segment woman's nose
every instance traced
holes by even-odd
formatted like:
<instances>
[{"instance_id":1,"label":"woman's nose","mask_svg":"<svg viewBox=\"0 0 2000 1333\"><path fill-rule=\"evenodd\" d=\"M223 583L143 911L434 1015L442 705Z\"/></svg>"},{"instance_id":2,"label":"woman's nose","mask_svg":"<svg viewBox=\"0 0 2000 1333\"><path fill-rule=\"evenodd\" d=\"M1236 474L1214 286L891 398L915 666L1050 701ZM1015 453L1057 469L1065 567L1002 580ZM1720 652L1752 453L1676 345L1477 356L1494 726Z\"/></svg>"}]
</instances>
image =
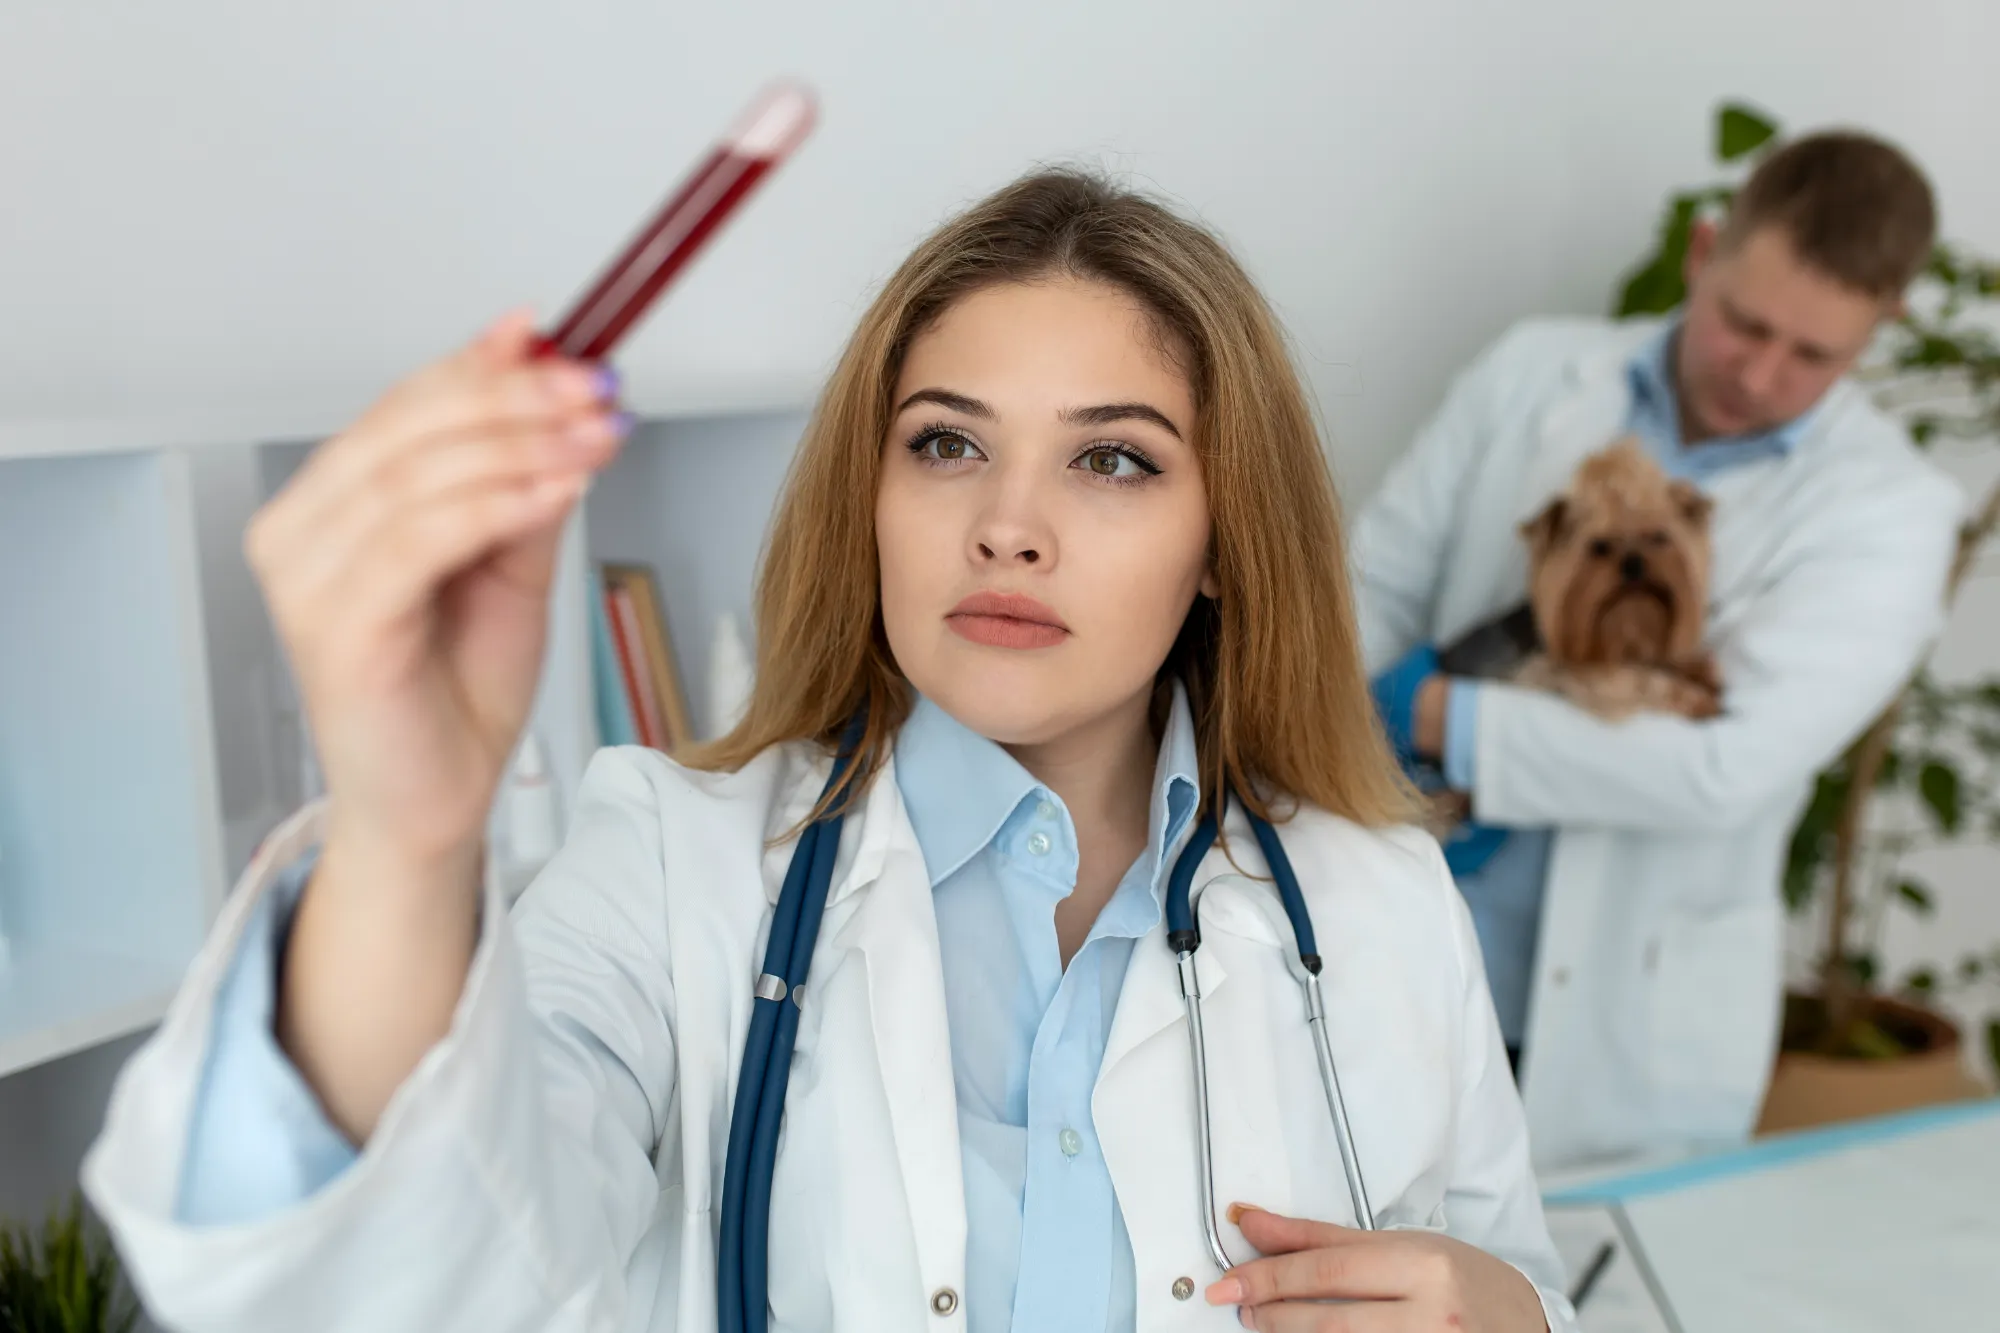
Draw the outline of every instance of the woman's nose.
<instances>
[{"instance_id":1,"label":"woman's nose","mask_svg":"<svg viewBox=\"0 0 2000 1333\"><path fill-rule=\"evenodd\" d=\"M1054 552L1054 536L1047 511L1049 497L1039 493L1035 478L1023 476L1008 476L997 467L990 475L994 483L975 521L971 534L975 558L981 563L1035 565L1048 563Z\"/></svg>"},{"instance_id":2,"label":"woman's nose","mask_svg":"<svg viewBox=\"0 0 2000 1333\"><path fill-rule=\"evenodd\" d=\"M991 561L1014 559L1026 564L1035 564L1040 558L1040 552L1031 545L1023 545L1016 549L1010 549L1011 543L1002 541L997 547L982 541L978 545L979 552L984 559Z\"/></svg>"}]
</instances>

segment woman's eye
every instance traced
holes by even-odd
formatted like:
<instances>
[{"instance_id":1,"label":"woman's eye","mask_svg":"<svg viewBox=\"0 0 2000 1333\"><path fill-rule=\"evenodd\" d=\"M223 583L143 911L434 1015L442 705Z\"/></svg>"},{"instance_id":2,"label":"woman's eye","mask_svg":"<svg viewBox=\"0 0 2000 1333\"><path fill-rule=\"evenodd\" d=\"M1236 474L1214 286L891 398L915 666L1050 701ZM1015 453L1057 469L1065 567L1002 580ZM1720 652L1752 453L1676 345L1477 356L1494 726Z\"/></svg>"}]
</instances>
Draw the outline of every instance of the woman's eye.
<instances>
[{"instance_id":1,"label":"woman's eye","mask_svg":"<svg viewBox=\"0 0 2000 1333\"><path fill-rule=\"evenodd\" d=\"M911 444L912 451L929 459L946 462L956 462L981 457L978 447L966 436L950 430L936 429L921 434Z\"/></svg>"},{"instance_id":2,"label":"woman's eye","mask_svg":"<svg viewBox=\"0 0 2000 1333\"><path fill-rule=\"evenodd\" d=\"M1144 470L1132 456L1120 450L1107 448L1089 450L1080 460L1085 468L1097 475L1109 478L1140 475Z\"/></svg>"},{"instance_id":3,"label":"woman's eye","mask_svg":"<svg viewBox=\"0 0 2000 1333\"><path fill-rule=\"evenodd\" d=\"M1590 555L1597 558L1607 558L1612 552L1611 544L1608 540L1600 538L1592 541L1588 548Z\"/></svg>"}]
</instances>

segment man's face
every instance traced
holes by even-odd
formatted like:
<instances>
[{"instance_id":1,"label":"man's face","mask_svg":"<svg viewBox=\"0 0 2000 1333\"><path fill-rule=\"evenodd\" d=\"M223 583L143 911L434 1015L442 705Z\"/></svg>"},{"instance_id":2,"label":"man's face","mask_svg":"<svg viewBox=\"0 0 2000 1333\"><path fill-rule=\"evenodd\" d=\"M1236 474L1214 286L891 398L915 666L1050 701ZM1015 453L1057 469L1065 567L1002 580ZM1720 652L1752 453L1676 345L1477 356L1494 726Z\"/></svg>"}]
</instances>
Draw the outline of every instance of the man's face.
<instances>
[{"instance_id":1,"label":"man's face","mask_svg":"<svg viewBox=\"0 0 2000 1333\"><path fill-rule=\"evenodd\" d=\"M1685 268L1687 292L1676 370L1683 426L1688 442L1753 433L1778 426L1808 411L1866 349L1878 322L1896 313L1897 304L1864 294L1801 262L1781 228L1761 227L1730 246L1719 245L1715 229L1703 223L1691 238Z\"/></svg>"}]
</instances>

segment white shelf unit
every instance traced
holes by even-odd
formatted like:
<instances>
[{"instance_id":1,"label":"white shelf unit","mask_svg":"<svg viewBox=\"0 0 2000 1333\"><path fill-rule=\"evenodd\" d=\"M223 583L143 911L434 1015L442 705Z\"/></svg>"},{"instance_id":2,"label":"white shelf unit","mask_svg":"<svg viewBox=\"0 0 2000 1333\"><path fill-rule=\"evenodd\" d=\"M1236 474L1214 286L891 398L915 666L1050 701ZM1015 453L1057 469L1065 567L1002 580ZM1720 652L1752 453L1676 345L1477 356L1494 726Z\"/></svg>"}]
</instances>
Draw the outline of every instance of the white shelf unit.
<instances>
[{"instance_id":1,"label":"white shelf unit","mask_svg":"<svg viewBox=\"0 0 2000 1333\"><path fill-rule=\"evenodd\" d=\"M310 443L191 442L184 428L155 448L132 430L1 435L0 484L0 916L12 953L0 967L0 1077L148 1026L160 1017L234 880L265 832L314 792L298 705L283 655L241 551L243 524L310 454ZM747 630L753 568L777 493L805 420L795 408L647 420L595 486L564 536L547 659L531 723L546 748L565 818L597 737L590 681L587 606L592 561L641 561L654 566L696 726L707 715L706 662L715 617L733 611Z\"/></svg>"},{"instance_id":2,"label":"white shelf unit","mask_svg":"<svg viewBox=\"0 0 2000 1333\"><path fill-rule=\"evenodd\" d=\"M0 973L0 1074L126 1033L159 1017L220 900L223 862L193 512L186 458L175 451L13 459L0 463L0 911L10 954Z\"/></svg>"}]
</instances>

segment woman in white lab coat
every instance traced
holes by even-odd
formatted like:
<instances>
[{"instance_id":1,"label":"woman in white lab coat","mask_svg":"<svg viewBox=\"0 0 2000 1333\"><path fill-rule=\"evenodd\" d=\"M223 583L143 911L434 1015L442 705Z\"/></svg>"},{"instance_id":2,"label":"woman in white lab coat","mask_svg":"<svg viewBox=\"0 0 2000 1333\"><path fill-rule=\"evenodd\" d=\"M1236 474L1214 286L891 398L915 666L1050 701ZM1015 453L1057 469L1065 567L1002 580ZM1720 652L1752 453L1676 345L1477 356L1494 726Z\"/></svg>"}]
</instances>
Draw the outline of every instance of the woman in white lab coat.
<instances>
[{"instance_id":1,"label":"woman in white lab coat","mask_svg":"<svg viewBox=\"0 0 2000 1333\"><path fill-rule=\"evenodd\" d=\"M1023 180L946 225L898 270L862 320L802 445L760 575L757 692L739 729L685 765L634 747L599 753L578 792L566 845L511 914L478 892L483 819L535 689L558 528L623 433L601 373L533 358L519 318L402 384L321 451L254 522L247 547L299 676L329 790L261 847L164 1024L123 1075L85 1178L158 1317L183 1329L712 1329L724 1146L770 907L848 718L867 708L839 858L804 994L771 1208L769 1310L774 1327L858 1330L1224 1328L1531 1331L1570 1321L1530 1170L1524 1126L1467 920L1434 842L1399 824L1408 808L1366 693L1332 487L1304 396L1269 312L1238 266L1207 233L1147 201L1062 172ZM1181 997L1158 909L1167 866L1225 783L1276 820L1318 928L1332 1036L1362 1172L1383 1231L1357 1230L1269 882L1221 881L1201 909L1215 1171L1234 1268L1212 1266L1198 1210L1194 1090ZM308 1107L221 1119L245 1038L229 1025L261 987L272 1007L256 1019ZM1238 804L1196 880L1266 871ZM352 1160L308 1162L313 1117ZM298 1173L247 1168L260 1141Z\"/></svg>"}]
</instances>

